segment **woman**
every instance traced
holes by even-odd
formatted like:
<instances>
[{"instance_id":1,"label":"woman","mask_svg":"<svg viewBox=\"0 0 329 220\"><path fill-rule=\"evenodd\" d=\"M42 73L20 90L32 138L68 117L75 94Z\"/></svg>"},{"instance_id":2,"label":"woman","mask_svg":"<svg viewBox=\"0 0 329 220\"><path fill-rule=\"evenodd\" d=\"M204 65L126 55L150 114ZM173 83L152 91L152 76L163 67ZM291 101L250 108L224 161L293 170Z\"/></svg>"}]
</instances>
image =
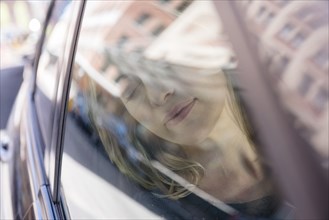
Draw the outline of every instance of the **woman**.
<instances>
[{"instance_id":1,"label":"woman","mask_svg":"<svg viewBox=\"0 0 329 220\"><path fill-rule=\"evenodd\" d=\"M156 167L153 161L158 161L167 168L207 193L226 203L243 204L244 208L251 204L255 207L261 207L265 198L272 193L272 186L268 177L265 172L260 158L252 141L252 133L236 94L230 75L223 72L219 61L221 57L229 57L230 51L223 48L222 43L217 43L217 29L211 28L204 34L189 34L182 38L180 30L191 30L198 32L195 27L212 27L206 18L207 24L198 24L193 27L189 27L190 17L181 16L146 50L143 56L136 58L120 51L108 51L107 57L112 67L111 78L121 92L119 100L112 96L115 103L123 102L120 108L128 111L111 112L111 119L99 121L100 114L109 119L108 110L95 108L95 103L91 101L91 114L102 141L111 159L123 173L129 176L143 186L169 198L178 199L188 195L190 191ZM90 100L99 100L96 86L91 84ZM161 46L166 44L160 53ZM218 23L214 23L213 27L217 27ZM206 14L209 8L205 7Z\"/></svg>"},{"instance_id":2,"label":"woman","mask_svg":"<svg viewBox=\"0 0 329 220\"><path fill-rule=\"evenodd\" d=\"M222 71L206 70L206 74L198 73L191 68L186 67L177 72L174 65L171 70L175 74L159 77L160 74L136 70L132 73L121 74L116 80L122 91L121 99L130 114L142 125L153 134L165 140L179 145L190 160L201 164L205 171L205 175L199 183L200 188L226 202L244 202L257 199L270 192L270 187L264 184L265 179L258 155L250 139L250 130L243 116L232 87Z\"/></svg>"},{"instance_id":3,"label":"woman","mask_svg":"<svg viewBox=\"0 0 329 220\"><path fill-rule=\"evenodd\" d=\"M120 62L115 81L121 92L120 97L122 104L113 97L111 101L101 101L113 107L114 102L117 106L118 111L111 111L111 116L107 110L95 109L96 103L91 104L92 114L95 126L98 130L104 146L112 160L121 171L145 187L154 190L156 194L175 199L184 197L190 193L188 189L170 178L153 166L152 161L158 161L166 167L207 193L226 203L235 204L243 204L243 210L251 204L251 209L245 212L252 214L258 214L269 208L263 199L272 194L272 186L268 177L264 171L262 162L252 142L252 132L244 116L229 76L219 69L199 69L169 64L163 69L150 72L143 67L126 62ZM91 87L92 100L96 100L103 96L96 92L95 87ZM106 115L106 123L96 120L102 115ZM136 63L151 61L140 60ZM121 71L120 66L126 66Z\"/></svg>"}]
</instances>

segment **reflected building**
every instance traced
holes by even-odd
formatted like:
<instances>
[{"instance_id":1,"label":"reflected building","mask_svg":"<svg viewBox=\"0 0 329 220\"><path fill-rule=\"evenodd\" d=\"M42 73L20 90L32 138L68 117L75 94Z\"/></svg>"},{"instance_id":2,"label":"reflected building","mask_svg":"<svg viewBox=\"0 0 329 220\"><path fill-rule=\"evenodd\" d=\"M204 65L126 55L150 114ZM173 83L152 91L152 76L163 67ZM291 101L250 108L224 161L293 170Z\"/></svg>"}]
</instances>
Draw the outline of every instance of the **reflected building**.
<instances>
[{"instance_id":1,"label":"reflected building","mask_svg":"<svg viewBox=\"0 0 329 220\"><path fill-rule=\"evenodd\" d=\"M90 45L94 48L97 47L97 42L104 42L108 46L105 48L100 48L101 52L106 53L106 50L116 50L121 52L129 52L142 53L148 45L170 25L175 19L191 2L190 0L180 0L176 1L170 0L162 0L140 1L135 0L133 1L112 1L101 4L103 8L91 8L91 10L86 12L92 14L93 19L84 22L83 31L90 33L90 37L85 35L80 41L84 46ZM96 54L88 53L87 59L91 60L92 65L97 69L101 68L105 71L110 63L104 60L105 55L100 53ZM89 40L91 35L95 42L84 42L84 38Z\"/></svg>"},{"instance_id":2,"label":"reflected building","mask_svg":"<svg viewBox=\"0 0 329 220\"><path fill-rule=\"evenodd\" d=\"M93 68L100 71L104 77L113 81L113 76L117 74L118 69L114 66L124 67L133 64L142 63L141 59L166 61L171 64L177 64L197 68L224 67L228 64L232 64L235 59L230 47L229 40L221 26L219 16L211 3L207 4L203 1L193 1L154 0L145 2L137 1L115 1L107 2L99 8L88 7L92 10L85 12L92 14L91 19L84 21L82 28L85 34L80 40L81 50L86 60L90 60ZM270 76L281 95L286 106L295 118L296 125L304 136L324 155L328 157L328 48L328 19L327 2L320 2L316 4L312 1L291 1L279 0L277 1L244 1L238 2L243 8L247 15L247 21L254 39L260 42L260 52L269 64ZM204 30L211 30L211 34L200 31L205 26Z\"/></svg>"},{"instance_id":3,"label":"reflected building","mask_svg":"<svg viewBox=\"0 0 329 220\"><path fill-rule=\"evenodd\" d=\"M145 56L149 59L154 60L163 60L169 63L186 66L199 69L203 68L206 69L223 67L223 68L229 65L234 56L230 46L228 38L225 34L217 12L212 2L194 1L178 18L149 46L145 52Z\"/></svg>"},{"instance_id":4,"label":"reflected building","mask_svg":"<svg viewBox=\"0 0 329 220\"><path fill-rule=\"evenodd\" d=\"M251 32L256 39L260 42L261 53L267 57L272 78L283 98L285 105L296 119L296 125L307 139L311 141L312 145L316 146L322 155L328 156L328 101L329 97L328 92L328 69L329 65L328 60L329 47L328 20L328 2L324 1L293 1L279 0L277 1L243 1L240 3L246 12Z\"/></svg>"},{"instance_id":5,"label":"reflected building","mask_svg":"<svg viewBox=\"0 0 329 220\"><path fill-rule=\"evenodd\" d=\"M28 30L30 21L34 18L39 20L40 22L44 20L47 10L48 4L49 6L50 1L45 1L23 0L25 1L20 0L16 1L12 0L1 0L0 4L1 26L2 31L5 29L11 29L9 30L20 29L26 31ZM63 2L68 2L68 0L63 0Z\"/></svg>"},{"instance_id":6,"label":"reflected building","mask_svg":"<svg viewBox=\"0 0 329 220\"><path fill-rule=\"evenodd\" d=\"M73 85L80 88L86 88L89 75L84 73L89 72L93 72L102 80L98 81L97 92L101 92L103 88L114 88L113 83L115 77L118 73L118 66L123 69L132 63L136 66L140 66L142 60L133 58L142 58L147 47L189 6L193 2L190 0L150 0L146 1L132 0L130 1L94 1L88 2L88 10L85 12L89 19L83 21L82 30L85 34L79 38L79 50L81 54L77 54L78 67L80 73L77 77L76 81L79 85ZM112 91L106 91L112 94L116 94L115 89ZM104 82L108 86L100 85L100 81ZM91 63L90 68L85 68ZM93 39L92 43L89 39Z\"/></svg>"},{"instance_id":7,"label":"reflected building","mask_svg":"<svg viewBox=\"0 0 329 220\"><path fill-rule=\"evenodd\" d=\"M9 66L15 65L19 62L21 62L21 54L30 54L35 48L35 44L37 41L40 31L40 23L44 18L47 11L48 1L33 1L27 0L23 1L5 0L0 0L0 24L1 28L0 35L0 48L1 54L7 54L1 57L0 66L2 68Z\"/></svg>"},{"instance_id":8,"label":"reflected building","mask_svg":"<svg viewBox=\"0 0 329 220\"><path fill-rule=\"evenodd\" d=\"M22 28L27 29L28 27L28 23L32 17L34 11L33 10L29 2L27 1L15 1L3 0L5 1L1 1L0 6L1 4L1 28L9 28L10 26L18 28Z\"/></svg>"}]
</instances>

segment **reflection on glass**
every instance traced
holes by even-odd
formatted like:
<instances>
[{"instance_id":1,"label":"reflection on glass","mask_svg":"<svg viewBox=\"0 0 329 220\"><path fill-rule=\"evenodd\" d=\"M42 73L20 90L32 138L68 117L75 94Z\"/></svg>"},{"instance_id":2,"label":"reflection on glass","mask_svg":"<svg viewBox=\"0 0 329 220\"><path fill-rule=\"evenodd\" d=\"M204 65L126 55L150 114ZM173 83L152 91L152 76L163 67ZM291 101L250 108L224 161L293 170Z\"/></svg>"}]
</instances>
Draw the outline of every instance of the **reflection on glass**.
<instances>
[{"instance_id":1,"label":"reflection on glass","mask_svg":"<svg viewBox=\"0 0 329 220\"><path fill-rule=\"evenodd\" d=\"M134 1L106 4L102 2L91 2L87 4L86 15L91 16L82 26L71 90L69 109L90 131L98 136L108 155L121 172L159 197L178 200L187 197L192 193L230 214L234 214L236 209L250 215L261 216L272 216L278 206L270 175L264 167L264 161L253 142L253 133L240 103L238 94L240 90L232 80L237 63L214 7L210 1L183 1L155 1L151 3ZM103 12L110 17L116 17L116 23L107 22L97 23L97 18L104 18ZM116 15L120 8L121 16Z\"/></svg>"},{"instance_id":2,"label":"reflection on glass","mask_svg":"<svg viewBox=\"0 0 329 220\"><path fill-rule=\"evenodd\" d=\"M329 148L328 135L329 131L328 122L329 103L328 98L328 65L329 61L328 54L329 43L328 20L329 13L328 8L328 1L252 1L247 7L241 2L236 4L243 7L246 14L246 24L252 34L256 37L259 49L259 56L262 61L267 61L268 71L275 87L283 104L287 110L294 118L296 125L304 127L299 131L305 138L319 153L324 167L328 168L329 160ZM275 12L275 16L265 25L259 25L259 11L271 11ZM319 111L317 106L321 106Z\"/></svg>"}]
</instances>

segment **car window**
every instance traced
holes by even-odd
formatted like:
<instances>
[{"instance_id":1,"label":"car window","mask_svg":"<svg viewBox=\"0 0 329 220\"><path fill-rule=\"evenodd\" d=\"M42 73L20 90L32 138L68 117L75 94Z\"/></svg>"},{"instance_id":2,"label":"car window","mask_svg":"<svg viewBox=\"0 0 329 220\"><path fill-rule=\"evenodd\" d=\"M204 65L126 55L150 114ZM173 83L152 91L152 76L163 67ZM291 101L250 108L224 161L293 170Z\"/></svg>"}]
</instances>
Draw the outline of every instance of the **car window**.
<instances>
[{"instance_id":1,"label":"car window","mask_svg":"<svg viewBox=\"0 0 329 220\"><path fill-rule=\"evenodd\" d=\"M243 15L253 39L254 39L258 48L257 52L261 60L268 68L268 77L270 81L270 85L276 90L279 98L286 111L291 117L297 132L312 146L318 154L320 163L327 169L329 168L328 116L329 114L329 81L328 76L329 60L328 11L328 1L242 1L237 4L244 11Z\"/></svg>"},{"instance_id":2,"label":"car window","mask_svg":"<svg viewBox=\"0 0 329 220\"><path fill-rule=\"evenodd\" d=\"M212 1L160 1L91 1L87 3L79 40L72 77L65 134L61 181L68 208L72 219L89 218L124 218L213 219L239 215L284 218L286 214L278 211L281 206L281 200L269 168L259 151L261 147L253 142L255 134L246 115L239 96L241 90L235 80L238 63Z\"/></svg>"},{"instance_id":3,"label":"car window","mask_svg":"<svg viewBox=\"0 0 329 220\"><path fill-rule=\"evenodd\" d=\"M56 100L56 95L59 77L63 64L62 56L65 49L66 44L65 44L68 31L69 22L71 13L70 14L71 9L69 8L66 10L68 3L67 1L57 1L56 0L51 18L46 30L46 34L42 52L39 60L37 72L37 79L36 83L37 87L35 95L35 103L37 112L42 134L45 144L45 146L50 147L54 108ZM61 17L64 12L66 14Z\"/></svg>"}]
</instances>

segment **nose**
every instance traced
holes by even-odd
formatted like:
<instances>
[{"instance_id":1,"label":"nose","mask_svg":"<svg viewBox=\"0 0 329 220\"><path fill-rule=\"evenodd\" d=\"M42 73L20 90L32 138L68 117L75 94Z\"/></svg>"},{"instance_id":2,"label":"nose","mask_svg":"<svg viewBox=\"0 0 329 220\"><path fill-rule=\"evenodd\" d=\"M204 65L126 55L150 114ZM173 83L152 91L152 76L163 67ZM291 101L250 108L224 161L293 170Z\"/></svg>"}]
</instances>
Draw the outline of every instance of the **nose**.
<instances>
[{"instance_id":1,"label":"nose","mask_svg":"<svg viewBox=\"0 0 329 220\"><path fill-rule=\"evenodd\" d=\"M151 89L150 87L147 91L147 95L151 105L155 107L158 107L163 105L174 95L175 91L173 88L167 88L155 85L153 85Z\"/></svg>"}]
</instances>

